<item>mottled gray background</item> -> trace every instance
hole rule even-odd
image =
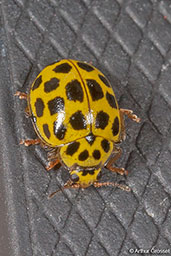
[[[170,206],[171,184],[171,33],[171,0],[165,0],[35,0],[0,0],[0,7],[0,137],[0,169],[1,173],[0,190],[0,256],[65,256],[69,255],[80,256],[102,256],[129,255],[129,248],[149,249],[154,246],[159,249],[170,249],[171,256],[171,210]],[[117,165],[129,169],[129,175],[126,180],[123,178],[104,170],[103,180],[122,181],[131,186],[132,192],[128,193],[115,188],[97,188],[91,187],[85,190],[67,190],[59,193],[51,200],[46,199],[49,194],[64,184],[68,177],[68,173],[62,168],[47,173],[44,167],[46,163],[46,154],[39,146],[27,148],[19,145],[19,139],[24,138],[35,138],[35,134],[29,119],[25,119],[24,110],[26,104],[13,96],[17,90],[26,91],[40,70],[47,65],[62,58],[72,58],[90,62],[101,70],[110,80],[121,108],[131,108],[143,120],[139,125],[126,119],[127,133],[127,140],[122,144],[123,154]]]

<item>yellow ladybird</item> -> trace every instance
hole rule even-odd
[[[21,143],[28,145],[40,143],[44,147],[48,147],[49,151],[48,156],[49,163],[46,170],[49,170],[56,165],[60,166],[59,164],[63,165],[70,173],[70,178],[64,186],[65,189],[71,187],[75,188],[80,187],[85,188],[91,185],[98,187],[104,185],[118,185],[111,182],[105,182],[101,183],[98,181],[101,175],[101,170],[103,166],[112,171],[122,174],[127,174],[126,170],[112,166],[114,162],[118,159],[121,153],[120,149],[116,144],[122,141],[125,137],[123,115],[125,114],[134,121],[139,122],[140,120],[131,110],[119,109],[115,95],[109,82],[103,74],[97,69],[91,65],[84,62],[69,59],[65,59],[46,67],[42,70],[33,83],[28,94],[17,92],[16,95],[23,99],[27,99],[28,105],[28,113],[33,123],[38,139],[32,140],[22,140]],[[120,184],[119,187],[124,188]]]

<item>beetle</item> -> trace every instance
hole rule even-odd
[[[121,150],[118,145],[125,137],[124,115],[136,122],[140,122],[140,118],[135,115],[132,110],[124,109],[119,108],[114,92],[107,78],[96,68],[90,64],[77,60],[65,59],[45,67],[36,78],[30,88],[28,94],[17,91],[15,95],[22,99],[27,100],[27,114],[30,118],[37,134],[38,138],[34,139],[21,140],[20,144],[24,144],[26,146],[40,144],[45,148],[49,148],[48,157],[48,164],[45,168],[49,171],[56,165],[65,167],[70,172],[70,178],[62,188],[85,188],[91,185],[97,187],[110,185],[119,187],[125,190],[130,190],[127,186],[122,185],[112,182],[99,182],[101,175],[101,169],[104,167],[111,171],[124,175],[128,174],[127,170],[112,165],[117,161],[121,154]]]

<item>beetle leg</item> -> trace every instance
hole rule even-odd
[[[114,172],[119,173],[121,175],[128,175],[128,171],[123,168],[120,168],[112,166],[112,164],[116,162],[116,160],[118,160],[121,155],[122,151],[120,148],[115,148],[116,151],[114,153],[116,152],[116,154],[110,159],[105,167],[106,168],[111,171]]]
[[[17,91],[14,95],[14,96],[18,96],[20,100],[21,99],[27,100],[27,94],[19,91]],[[25,109],[25,113],[26,117],[27,118],[31,117],[29,110],[29,109],[28,105]]]
[[[27,100],[27,94],[23,92],[17,91],[16,92],[14,95],[14,96],[18,96],[20,100],[21,99]]]
[[[25,146],[36,145],[41,143],[41,140],[39,139],[31,139],[23,140],[23,138],[20,142],[20,144],[24,144]]]
[[[134,121],[138,123],[141,121],[140,118],[138,118],[134,113],[133,115],[133,111],[128,109],[120,109],[121,120],[122,118],[123,120],[123,115],[127,115],[128,117],[129,118]]]
[[[31,114],[30,113],[28,105],[25,109],[25,114],[26,118],[31,118]]]
[[[57,165],[59,165],[58,169],[59,167],[60,169],[61,164],[59,160],[59,159],[56,158],[56,159],[49,161],[48,165],[45,167],[47,171],[49,171],[54,167]]]
[[[119,168],[111,166],[108,166],[107,169],[113,172],[114,172],[118,173],[123,176],[124,175],[128,176],[126,175],[128,175],[128,171],[123,168]]]
[[[132,110],[124,109],[120,109],[120,113],[121,127],[121,132],[120,139],[121,141],[126,139],[125,127],[124,120],[124,115],[125,115],[129,116],[127,117],[134,121],[138,123],[141,121],[140,118],[138,118],[135,114],[134,115]]]

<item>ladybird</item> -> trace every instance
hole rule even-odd
[[[140,119],[134,114],[132,110],[124,109],[119,109],[117,101],[113,90],[107,78],[95,67],[87,63],[75,60],[65,59],[47,66],[39,74],[31,86],[28,94],[20,92],[15,93],[19,98],[27,100],[27,113],[31,120],[38,137],[37,139],[21,140],[20,143],[26,146],[37,144],[41,144],[43,147],[48,149],[48,164],[46,169],[49,170],[56,166],[63,166],[70,172],[70,178],[65,184],[63,188],[85,188],[91,185],[96,187],[112,185],[117,186],[123,189],[129,190],[128,186],[124,186],[111,182],[99,182],[101,174],[101,169],[104,167],[111,171],[123,175],[128,173],[124,168],[120,168],[113,166],[114,162],[121,156],[121,150],[118,145],[125,137],[124,114],[134,121],[140,122]]]

